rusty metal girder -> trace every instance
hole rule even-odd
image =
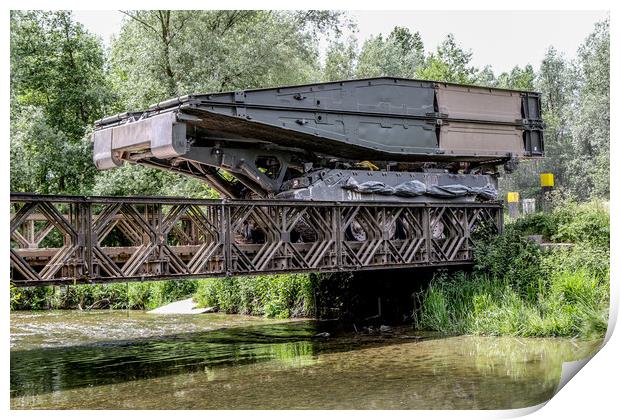
[[[167,197],[96,197],[50,196],[17,193],[11,195],[11,281],[17,286],[178,279],[271,273],[347,271],[471,264],[473,257],[472,234],[484,225],[499,233],[502,229],[502,208],[500,203],[443,203],[311,202],[269,200],[235,201],[205,200]]]

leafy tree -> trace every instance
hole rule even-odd
[[[609,18],[596,24],[594,31],[585,41],[578,51],[579,87],[573,129],[575,153],[579,156],[588,156],[583,161],[588,164],[585,168],[591,180],[591,194],[603,197],[609,197],[609,179],[610,105],[610,59]]]
[[[28,106],[32,105],[40,107],[45,115],[48,124],[66,134],[69,141],[79,141],[83,136],[86,128],[107,111],[106,105],[111,101],[110,89],[105,85],[104,66],[104,54],[100,41],[72,19],[71,13],[66,11],[51,12],[35,11],[11,11],[11,75],[12,107]]]
[[[498,87],[498,81],[494,74],[491,66],[487,65],[482,69],[477,72],[474,83],[481,86],[494,87]]]
[[[230,90],[311,82],[319,79],[318,37],[331,31],[337,32],[343,17],[339,12],[317,11],[282,12],[272,11],[128,11],[119,36],[112,43],[110,54],[110,78],[115,90],[120,95],[117,112],[139,109],[168,98],[197,92]],[[163,194],[201,196],[213,196],[213,192],[200,182],[138,166],[129,166],[122,169],[103,173],[97,176],[95,192],[111,194]],[[131,187],[126,184],[128,178],[134,183]]]
[[[197,198],[217,198],[217,193],[204,182],[186,176],[146,167],[140,165],[126,164],[121,167],[112,170],[96,173],[93,195],[130,196],[134,195],[169,196],[181,196]]]
[[[597,24],[593,32],[579,48],[577,60],[569,61],[552,46],[548,49],[536,77],[532,78],[533,70],[514,68],[510,74],[500,75],[500,84],[529,90],[533,79],[534,89],[542,92],[542,109],[545,122],[545,160],[522,163],[516,173],[504,179],[503,183],[506,188],[532,192],[538,191],[538,173],[550,171],[555,174],[556,186],[571,197],[582,201],[595,197],[609,198],[609,76],[610,72],[609,51],[609,19]]]
[[[523,68],[516,66],[509,72],[505,72],[499,75],[497,79],[497,86],[502,88],[535,91],[535,86],[534,84],[536,76],[534,69],[529,63]]]
[[[218,91],[308,82],[317,80],[319,75],[317,42],[318,34],[337,26],[341,13],[335,12],[219,11],[130,11],[118,37],[113,41],[110,54],[111,76],[115,87],[120,93],[122,100],[120,104],[124,109],[137,109],[174,96],[204,91]]]
[[[355,77],[355,71],[357,56],[357,49],[355,37],[351,37],[344,41],[339,39],[332,42],[329,46],[327,50],[323,72],[323,81],[331,81],[351,79]]]
[[[543,117],[546,123],[545,138],[545,148],[546,156],[540,167],[541,171],[549,171],[554,172],[558,184],[566,187],[575,191],[582,190],[584,185],[580,186],[575,185],[574,181],[581,182],[585,179],[581,178],[587,175],[578,167],[579,163],[575,158],[571,123],[575,88],[575,68],[554,47],[549,48],[543,61],[537,78],[536,87],[542,94],[542,105]]]
[[[385,40],[381,34],[375,37],[370,37],[363,45],[358,60],[356,71],[356,76],[360,78],[367,77],[392,76],[397,77],[412,78],[423,61],[424,57],[424,47],[419,32],[412,33],[409,29],[401,27],[395,27]]]
[[[505,187],[511,190],[521,191],[524,197],[535,195],[540,190],[539,183],[539,173],[546,172],[554,173],[557,185],[570,190],[574,188],[572,184],[577,169],[570,166],[575,166],[570,125],[570,109],[573,101],[574,83],[574,70],[569,62],[555,48],[550,47],[547,51],[534,81],[534,90],[542,92],[542,112],[546,127],[544,132],[545,144],[545,158],[540,161],[522,161],[517,171],[501,181]],[[511,83],[521,76],[526,81],[530,76],[525,74],[518,68],[514,68],[510,74],[500,75],[500,83]]]
[[[476,84],[477,78],[478,70],[470,64],[473,53],[465,50],[458,45],[453,34],[449,34],[443,42],[437,47],[436,52],[428,54],[423,66],[416,71],[416,77],[423,79],[449,82],[465,84]]]
[[[68,139],[67,134],[56,128],[49,122],[42,107],[28,106],[23,108],[11,118],[10,147],[10,185],[11,191],[32,192],[48,194],[77,194],[88,193],[92,186],[95,170],[92,160],[92,149],[89,142],[73,142]]]
[[[72,19],[71,12],[13,11],[10,16],[11,20],[11,190],[16,191],[27,191],[47,193],[86,193],[93,184],[94,171],[90,141],[83,136],[94,120],[104,115],[112,96],[105,82],[104,69],[104,56],[100,41]]]

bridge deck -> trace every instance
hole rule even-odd
[[[472,263],[473,254],[472,234],[484,225],[499,233],[502,228],[502,208],[500,203],[451,203],[447,204],[354,202],[246,201],[203,200],[167,197],[96,197],[50,196],[17,193],[11,195],[11,280],[17,286],[173,279],[273,273],[346,271],[435,266]]]

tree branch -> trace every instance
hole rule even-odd
[[[157,34],[158,34],[158,32],[156,28],[155,28],[150,24],[136,15],[131,14],[129,11],[126,11],[120,10],[120,12],[132,19],[138,22],[147,28],[152,30],[153,31]]]

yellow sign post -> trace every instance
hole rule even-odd
[[[554,186],[554,175],[551,173],[541,173],[540,176],[540,183],[541,187],[546,188],[553,188]]]
[[[540,173],[540,183],[542,192],[541,193],[541,206],[543,211],[546,212],[550,211],[551,207],[551,192],[554,187],[554,175],[551,173]]]
[[[519,193],[517,192],[508,192],[507,195],[508,209],[508,213],[511,218],[517,218],[519,215]]]
[[[514,203],[519,201],[519,193],[517,192],[508,192],[507,195],[507,201],[510,203]]]

